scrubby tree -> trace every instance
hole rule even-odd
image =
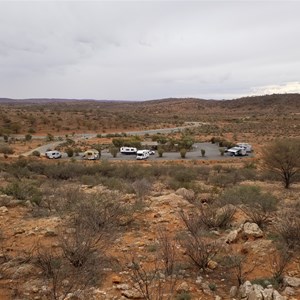
[[[119,148],[118,148],[114,146],[113,146],[109,148],[109,151],[114,158],[116,157],[119,151]]]
[[[181,158],[185,158],[186,156],[187,150],[185,148],[181,148],[183,149],[180,149],[180,154]]]
[[[277,140],[267,146],[263,150],[262,155],[265,168],[279,175],[283,182],[285,188],[289,188],[291,183],[293,182],[296,177],[296,175],[300,173],[300,139],[284,139],[280,140]]]

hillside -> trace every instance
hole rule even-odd
[[[300,94],[295,94],[256,96],[224,101],[189,98],[174,98],[157,100],[132,102],[128,101],[109,101],[58,99],[29,99],[17,100],[4,98],[0,99],[0,120],[1,134],[19,134],[47,132],[54,134],[80,132],[114,132],[122,130],[158,128],[179,126],[189,121],[232,123],[247,118],[249,122],[253,121],[265,123],[265,118],[284,118],[286,123],[292,123],[297,126],[299,122],[300,104]]]

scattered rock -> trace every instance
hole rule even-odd
[[[176,288],[176,292],[180,294],[181,293],[185,292],[189,292],[190,288],[188,284],[186,283],[188,282],[183,282],[179,284]]]
[[[6,206],[1,206],[0,209],[0,213],[3,213],[4,214],[8,212],[8,210]]]
[[[278,291],[274,290],[273,295],[273,300],[286,300],[286,297],[280,295]]]
[[[194,200],[195,196],[195,195],[194,191],[189,190],[185,188],[179,188],[176,192],[175,191],[176,195],[180,195],[181,196],[185,199],[189,201],[190,201]]]
[[[247,298],[249,294],[252,290],[252,285],[250,281],[246,281],[245,283],[240,286],[239,291],[241,298]]]
[[[14,235],[22,234],[25,233],[25,229],[23,228],[15,228],[14,231]]]
[[[264,300],[272,300],[273,296],[274,288],[273,290],[272,286],[273,285],[269,286],[265,289],[264,289],[262,293],[263,297]]]
[[[124,290],[120,293],[124,296],[129,299],[141,299],[144,297],[136,290],[131,289],[127,290]]]
[[[236,297],[238,290],[237,286],[232,286],[230,289],[230,297],[234,298],[235,297]]]
[[[291,287],[299,287],[300,285],[300,278],[295,277],[285,276],[283,280],[285,284]]]
[[[263,300],[264,298],[263,299],[263,294],[262,294],[264,289],[263,288],[261,285],[254,284],[252,287],[252,289],[248,296],[248,300]]]
[[[208,263],[207,267],[212,270],[216,269],[218,265],[218,263],[212,260],[211,259]]]
[[[225,239],[225,243],[229,243],[228,244],[236,242],[238,238],[238,233],[239,235],[240,230],[236,230],[238,229],[234,230],[230,232],[229,233]]]
[[[286,287],[283,292],[282,294],[286,296],[294,296],[296,293],[294,289],[295,288],[290,287]]]
[[[122,278],[120,276],[116,275],[112,277],[112,282],[116,284],[120,284],[122,282]]]
[[[129,290],[129,285],[127,284],[117,284],[116,287],[116,289],[121,290]]]
[[[202,283],[201,286],[203,293],[207,295],[211,295],[213,294],[210,288],[208,283],[204,282],[206,283]]]
[[[263,236],[263,232],[256,223],[252,223],[246,222],[243,227],[243,230],[247,237],[259,238]]]
[[[52,229],[46,228],[45,231],[44,236],[47,237],[53,237],[57,236],[57,235],[56,231]]]

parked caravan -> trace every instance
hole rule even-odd
[[[61,152],[55,150],[51,151],[53,150],[49,151],[47,151],[45,152],[45,156],[50,159],[57,159],[62,157],[62,156]]]
[[[100,158],[99,151],[94,149],[90,149],[92,150],[88,150],[84,152],[83,157],[84,159],[91,160],[95,160]]]
[[[138,150],[136,154],[137,154],[136,159],[139,160],[144,160],[148,158],[150,154],[149,155],[149,150]]]
[[[129,147],[121,147],[120,149],[120,153],[122,154],[131,155],[135,155],[137,152],[137,148]]]
[[[234,147],[227,150],[227,152],[232,156],[243,156],[247,155],[246,149],[242,147]]]
[[[238,143],[237,146],[240,147],[247,149],[246,150],[246,152],[252,152],[252,145],[251,145],[247,143]]]

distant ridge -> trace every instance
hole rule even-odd
[[[130,101],[128,100],[107,100],[85,99],[74,99],[52,98],[38,98],[20,99],[0,98],[0,104],[37,105],[44,105],[52,103],[52,104],[57,105],[65,104],[83,106],[88,103],[110,109],[123,108],[127,110],[136,112],[141,108],[146,109],[152,114],[152,109],[164,113],[167,111],[171,112],[175,111],[179,108],[183,111],[195,113],[195,111],[203,110],[210,111],[216,109],[224,111],[228,110],[251,111],[255,110],[268,111],[280,110],[285,111],[300,111],[300,94],[293,93],[295,94],[277,94],[258,96],[243,97],[230,100],[210,100],[195,98],[170,98],[151,100]],[[171,101],[173,105],[169,105]]]

